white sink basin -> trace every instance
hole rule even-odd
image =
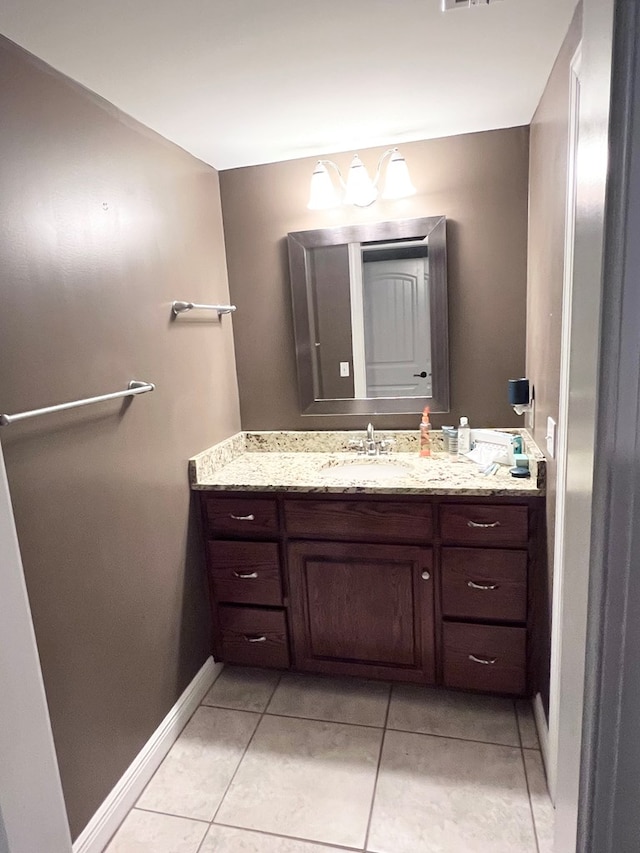
[[[346,460],[342,462],[333,462],[321,471],[321,476],[328,479],[355,480],[385,480],[406,477],[409,472],[405,466],[390,460],[367,459],[362,461]]]

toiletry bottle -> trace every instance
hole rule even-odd
[[[471,444],[470,429],[467,417],[461,417],[458,429],[458,455],[461,456],[466,455],[471,449]]]
[[[449,456],[451,462],[458,462],[458,430],[455,428],[451,428],[449,431]]]
[[[422,457],[431,457],[431,425],[429,417],[430,412],[429,407],[425,407],[420,425],[420,432],[419,455]]]
[[[445,454],[450,454],[450,441],[451,433],[455,430],[455,426],[442,425],[443,445],[443,449]]]

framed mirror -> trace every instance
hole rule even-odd
[[[449,412],[449,377],[446,232],[445,216],[439,216],[303,231],[288,233],[288,244],[299,391],[302,415],[368,415],[418,412],[429,405],[432,412]]]

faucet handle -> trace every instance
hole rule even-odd
[[[356,450],[360,453],[364,453],[365,449],[364,440],[362,439],[350,439],[347,446],[351,449]]]
[[[396,444],[396,439],[388,439],[384,438],[384,439],[379,440],[378,445],[380,454],[388,454],[391,450]]]

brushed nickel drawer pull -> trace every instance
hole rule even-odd
[[[496,521],[492,523],[480,523],[470,520],[467,521],[467,526],[471,528],[479,528],[483,529],[492,528],[496,528],[501,525],[500,521]]]
[[[242,572],[234,571],[233,573],[237,578],[244,579],[254,579],[258,578],[258,573],[254,571],[252,572]]]
[[[499,584],[479,584],[471,580],[467,581],[467,586],[472,589],[486,591],[495,590],[499,588]]]
[[[422,579],[425,580],[429,580],[431,576],[429,572],[427,571],[423,571],[421,574]]]
[[[491,665],[496,664],[497,658],[481,658],[476,656],[472,654],[468,654],[468,659],[474,662],[485,665]]]
[[[250,643],[259,643],[266,642],[267,638],[265,635],[244,635],[245,640]]]
[[[253,513],[243,516],[230,513],[229,516],[231,519],[241,521],[255,521],[255,516]]]

